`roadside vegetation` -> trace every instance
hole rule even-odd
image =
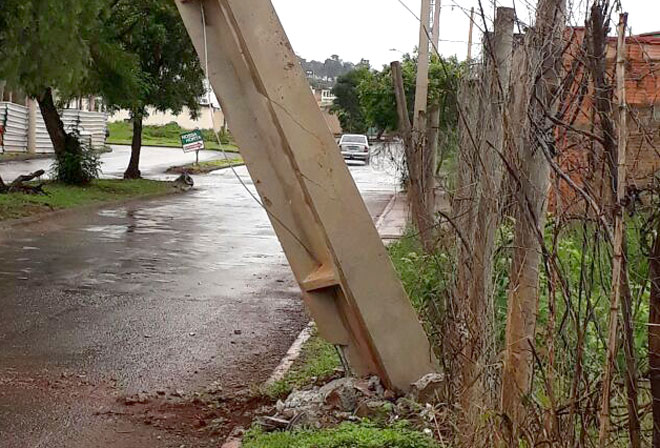
[[[0,194],[0,221],[27,217],[54,211],[131,199],[140,199],[170,193],[177,191],[172,182],[153,181],[141,179],[128,181],[114,180],[95,180],[84,186],[80,187],[54,182],[45,183],[42,188],[46,195],[15,193]]]
[[[144,87],[137,73],[137,61],[135,55],[125,51],[117,36],[126,32],[112,27],[108,18],[113,7],[122,2],[109,2],[105,0],[75,0],[60,4],[45,4],[39,1],[5,0],[0,11],[0,74],[7,88],[20,90],[37,101],[48,133],[53,145],[56,159],[67,166],[66,173],[68,177],[60,179],[65,183],[80,185],[87,183],[89,179],[82,165],[87,149],[83,147],[77,134],[66,130],[62,122],[60,105],[73,99],[95,95],[102,96],[108,104],[115,104],[121,98],[126,98]]]
[[[244,164],[243,158],[238,157],[232,158],[224,158],[196,163],[192,163],[181,166],[172,167],[167,170],[167,173],[180,174],[186,173],[189,174],[204,174],[233,166],[239,166]]]
[[[303,345],[301,353],[299,357],[282,379],[264,387],[262,392],[272,398],[282,398],[289,394],[292,390],[297,389],[310,384],[315,381],[323,381],[331,377],[341,365],[335,347],[328,343],[318,335],[318,331],[314,330],[314,334]]]
[[[402,182],[412,206],[412,228],[388,249],[395,267],[423,323],[447,381],[438,425],[451,428],[449,446],[631,446],[660,445],[660,185],[657,169],[657,153],[648,158],[629,147],[644,139],[644,150],[658,146],[638,125],[647,123],[643,107],[626,103],[620,93],[633,76],[627,64],[648,67],[632,55],[645,49],[624,39],[625,15],[620,16],[619,50],[612,39],[580,40],[579,55],[562,54],[568,47],[562,37],[564,14],[541,14],[566,8],[565,1],[545,0],[537,2],[537,28],[546,34],[528,34],[518,48],[505,49],[515,57],[491,64],[483,58],[478,65],[456,65],[455,77],[451,76],[452,63],[431,57],[429,89],[440,93],[441,120],[437,152],[412,138],[392,105],[404,98],[410,111],[415,92],[416,60],[401,61],[403,94],[394,99],[390,70],[375,71],[363,66],[341,78],[335,91],[337,116],[355,132],[398,130],[406,148]],[[593,0],[586,23],[588,36],[607,36],[616,24],[615,9],[609,1]],[[453,205],[450,214],[440,213],[430,195],[433,176],[436,185],[443,185]],[[539,60],[552,64],[574,65],[571,70],[542,72]],[[540,98],[531,93],[566,83],[567,90]],[[619,51],[618,77],[614,77],[614,63],[604,55]],[[420,169],[436,156],[435,177]],[[630,107],[628,124],[614,111],[619,107]],[[434,86],[434,63],[445,81]],[[648,163],[655,167],[642,174],[637,167]],[[579,88],[573,76],[585,73]],[[500,86],[491,81],[505,72]],[[515,11],[499,9],[500,18]],[[574,126],[592,130],[584,136]],[[632,95],[649,93],[641,86]]]
[[[546,269],[540,272],[537,323],[539,329],[535,338],[536,362],[540,375],[533,382],[527,399],[542,406],[552,406],[546,375],[552,374],[552,394],[572,396],[577,383],[589,388],[596,388],[606,355],[603,329],[607,328],[609,317],[608,301],[612,270],[610,246],[599,237],[601,230],[595,224],[564,223],[559,230],[552,220],[545,230],[545,244],[553,250],[553,256],[565,277],[562,293],[567,299],[558,300],[555,281]],[[393,263],[415,308],[421,317],[439,359],[446,363],[445,369],[453,369],[447,355],[456,352],[455,341],[443,338],[459,311],[452,305],[456,298],[454,284],[457,273],[455,252],[449,238],[454,233],[446,226],[443,232],[447,239],[440,237],[439,250],[433,253],[425,252],[414,229],[410,229],[403,237],[388,248]],[[641,213],[626,218],[627,262],[631,269],[628,281],[633,304],[632,349],[637,355],[640,369],[648,369],[649,342],[648,337],[649,304],[654,286],[649,274],[649,254],[653,253],[656,219],[653,214]],[[508,290],[511,283],[510,274],[514,251],[513,222],[505,222],[498,229],[493,262],[493,295],[492,322],[493,344],[488,350],[491,354],[502,353],[505,348]],[[573,410],[584,414],[582,418],[597,418],[597,401]],[[640,412],[641,430],[650,430],[653,425],[651,412],[645,410]],[[619,394],[613,398],[613,407],[626,408],[626,394]],[[625,364],[625,356],[622,350],[616,358],[621,369]],[[640,390],[640,402],[651,399],[647,390]],[[554,362],[540,356],[551,351],[555,353]],[[624,446],[625,434],[619,434],[620,446]],[[484,422],[490,421],[489,412],[481,416]],[[445,413],[450,420],[441,424],[451,424],[451,413]],[[458,394],[458,384],[454,384],[454,393]],[[487,431],[487,423],[479,431]]]
[[[170,124],[159,126],[154,126],[148,125],[143,127],[142,134],[142,144],[146,146],[181,147],[180,134],[186,131],[176,123],[168,123]],[[108,123],[109,136],[106,143],[110,144],[131,145],[133,130],[132,124],[128,122],[120,121],[116,122]],[[215,134],[211,129],[204,129],[202,132],[206,149],[213,150],[223,150],[227,152],[239,152],[229,133],[222,131],[219,133],[221,145],[218,144]]]
[[[437,448],[441,446],[429,436],[411,429],[403,422],[387,428],[380,427],[367,421],[359,423],[344,423],[335,428],[319,430],[303,430],[288,432],[265,433],[257,428],[252,429],[246,433],[243,443],[243,448],[397,448]]]

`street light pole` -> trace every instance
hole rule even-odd
[[[472,43],[473,39],[474,17],[474,7],[471,8],[470,17],[469,32],[468,41],[467,60],[470,61],[472,57]]]
[[[442,6],[441,0],[435,0],[434,5],[433,21],[432,30],[432,52],[433,50],[438,57],[439,55],[439,51],[440,25],[440,18]]]
[[[426,124],[426,118],[428,91],[429,57],[429,26],[431,9],[430,6],[430,0],[422,0],[421,8],[418,57],[418,64],[416,84],[416,92],[413,119],[413,128],[415,136],[418,137],[423,134]]]

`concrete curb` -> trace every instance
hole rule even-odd
[[[315,328],[314,322],[309,322],[305,328],[300,332],[296,339],[290,347],[286,354],[279,364],[274,370],[269,378],[264,384],[266,385],[270,385],[280,380],[284,377],[291,367],[301,354],[303,345],[310,339]]]
[[[217,171],[245,166],[245,161],[240,163],[234,163],[230,165],[224,166],[222,167],[212,168],[207,171],[191,173],[189,171],[188,174],[192,176],[209,174],[213,172]],[[183,174],[183,167],[188,165],[181,165],[179,166],[173,166],[166,169],[165,173],[174,175],[179,174]],[[224,160],[223,158],[218,160]]]
[[[20,154],[14,157],[3,159],[2,156],[3,154],[7,154],[7,152],[3,153],[0,153],[0,165],[13,163],[16,162],[22,162],[34,160],[40,160],[52,158],[53,154],[29,154],[17,153]]]
[[[393,196],[385,210],[376,223],[379,234],[381,238],[386,246],[400,239],[405,232],[406,223],[408,220],[409,207],[405,193],[401,191],[397,191]]]
[[[385,208],[378,218],[375,224],[376,229],[379,231],[382,226],[385,220],[394,207],[395,204],[397,199],[398,193],[395,192]]]

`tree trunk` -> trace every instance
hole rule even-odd
[[[562,39],[565,23],[566,0],[541,0],[538,5],[536,23],[527,42],[526,77],[516,81],[526,83],[527,88],[523,90],[523,104],[529,104],[528,113],[521,124],[518,148],[521,164],[518,170],[518,192],[517,217],[513,240],[514,254],[511,270],[508,301],[505,355],[501,391],[501,401],[505,435],[515,447],[520,426],[524,419],[523,397],[529,393],[531,386],[534,339],[539,297],[539,265],[546,219],[547,200],[550,179],[548,159],[555,136],[554,128],[548,117],[556,114],[557,100],[556,91],[561,70]]]
[[[76,134],[66,132],[53,98],[52,89],[49,87],[44,89],[43,93],[37,98],[42,116],[52,143],[58,163],[57,168],[57,179],[68,184],[79,185],[87,183],[90,179],[83,166],[83,148]]]
[[[67,134],[65,131],[64,126],[54,102],[52,93],[52,89],[49,87],[44,90],[41,96],[37,98],[42,116],[48,133],[54,148],[55,153],[57,157],[61,157],[67,150]]]
[[[131,155],[129,164],[124,174],[124,179],[137,179],[141,178],[141,173],[139,169],[139,165],[142,142],[143,118],[142,111],[138,112],[134,112],[132,117],[133,131],[131,149]]]
[[[457,252],[457,273],[453,297],[447,298],[447,321],[443,342],[444,361],[450,364],[448,369],[454,380],[455,389],[458,393],[465,383],[461,375],[465,363],[464,356],[467,345],[464,336],[468,310],[468,299],[472,285],[473,257],[473,241],[478,195],[477,185],[479,180],[478,165],[479,142],[481,138],[479,123],[483,113],[482,101],[484,97],[477,77],[470,74],[461,80],[458,96],[459,102],[464,105],[459,124],[459,143],[457,157],[457,178],[452,200],[452,212],[455,228]]]
[[[632,302],[633,300],[629,282],[627,256],[627,244],[625,234],[623,240],[622,286],[622,312],[624,344],[624,354],[626,362],[626,368],[625,383],[627,394],[627,406],[629,418],[629,436],[631,444],[631,448],[639,448],[641,445],[641,423],[639,417],[638,388],[637,363],[635,351]]]
[[[426,156],[423,167],[426,191],[426,196],[425,200],[428,211],[431,216],[434,216],[436,212],[436,197],[435,193],[436,185],[436,171],[438,164],[437,158],[440,120],[440,104],[432,104],[429,109],[429,117],[427,125],[426,148],[425,152]]]
[[[657,226],[655,239],[649,259],[649,274],[651,283],[650,298],[650,308],[648,332],[649,356],[649,363],[652,403],[653,425],[653,448],[660,448],[660,221]]]
[[[424,142],[424,138],[419,139],[415,138],[408,115],[408,111],[400,62],[391,62],[393,84],[396,96],[399,131],[403,139],[406,160],[408,171],[408,180],[407,184],[409,201],[411,208],[413,219],[417,227],[422,245],[427,252],[432,252],[434,248],[433,239],[433,217],[427,203],[428,188],[426,188],[424,165],[426,148]]]

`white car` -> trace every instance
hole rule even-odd
[[[365,165],[369,164],[370,160],[370,148],[367,136],[365,135],[351,134],[345,134],[340,137],[339,146],[343,158],[347,160],[359,160],[364,161]]]

